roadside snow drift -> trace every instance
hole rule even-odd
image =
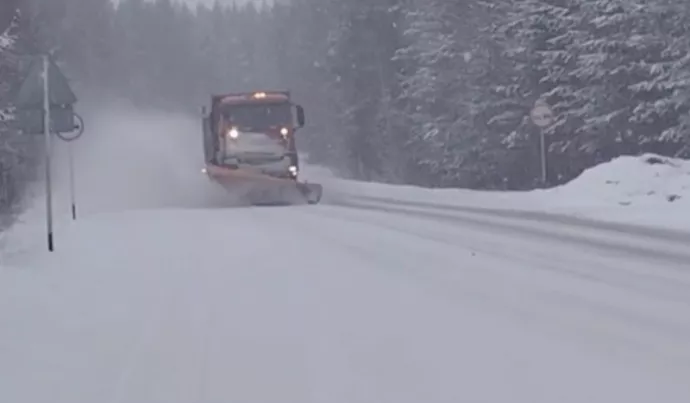
[[[566,185],[541,193],[546,193],[547,197],[553,197],[558,205],[591,206],[644,206],[661,208],[666,207],[671,203],[690,205],[690,161],[668,158],[651,154],[646,154],[641,156],[624,156],[586,171],[577,178]]]
[[[651,154],[639,156],[625,156],[587,170],[569,183],[552,189],[523,192],[493,192],[456,189],[430,189],[408,186],[397,186],[336,179],[324,168],[308,169],[307,175],[330,185],[325,197],[334,193],[357,197],[361,196],[395,200],[497,209],[538,211],[564,214],[597,219],[627,222],[645,225],[668,227],[690,231],[690,175],[690,161],[663,157]]]

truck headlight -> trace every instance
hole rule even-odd
[[[298,170],[296,166],[290,166],[289,169],[290,173],[294,176],[297,176]]]
[[[287,128],[283,127],[280,131],[281,135],[286,136],[290,133],[289,132]]]
[[[235,128],[233,128],[229,130],[227,134],[229,138],[235,139],[239,137],[239,131]]]

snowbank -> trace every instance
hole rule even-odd
[[[646,154],[641,156],[624,156],[586,171],[570,183],[557,188],[535,193],[550,201],[551,210],[594,218],[622,221],[628,221],[642,224],[663,226],[690,230],[690,161],[663,157],[651,154]]]
[[[671,203],[687,203],[690,199],[690,161],[661,157],[656,155],[649,154],[637,157],[627,156],[619,158],[586,171],[568,184],[542,192],[559,201],[558,205],[591,206],[641,206],[656,207],[667,206]]]
[[[454,189],[426,189],[410,186],[399,186],[334,179],[333,175],[323,168],[308,168],[304,174],[309,178],[326,183],[330,192],[442,204],[517,210],[544,211],[598,219],[617,221],[690,230],[690,161],[663,157],[651,154],[638,156],[625,156],[589,169],[569,183],[552,189],[523,192],[497,192]]]

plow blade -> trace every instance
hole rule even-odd
[[[212,171],[207,170],[210,179],[218,184],[231,194],[242,199],[252,205],[283,205],[318,204],[322,199],[323,187],[319,184],[298,182],[291,179],[276,178],[251,172],[243,172],[239,170],[227,170],[223,168],[217,168]]]
[[[285,181],[283,182],[276,182],[256,183],[249,185],[250,189],[246,196],[246,200],[253,205],[283,205],[318,204],[322,196],[322,186],[318,184],[310,184],[291,181]]]
[[[318,204],[322,197],[323,189],[322,185],[318,184],[308,183],[297,183],[297,186],[304,196],[308,204]]]
[[[249,204],[258,206],[285,205],[314,204],[315,197],[309,192],[302,188],[302,184],[291,181],[273,182],[255,183],[249,184],[248,192],[245,195],[245,199]],[[226,188],[230,191],[230,187]]]

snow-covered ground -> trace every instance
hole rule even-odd
[[[0,401],[30,403],[89,403],[94,401],[139,403],[242,402],[449,402],[468,401],[544,403],[559,402],[646,402],[685,403],[690,397],[690,322],[690,276],[681,263],[613,252],[486,228],[323,206],[288,209],[165,210],[102,214],[62,228],[54,255],[40,251],[15,259],[0,275]]]
[[[218,195],[199,171],[199,126],[195,120],[118,108],[87,116],[92,133],[77,148],[79,220],[70,221],[64,146],[56,148],[56,252],[45,251],[42,199],[4,239],[0,277],[0,402],[43,403],[269,403],[420,403],[469,402],[558,403],[687,403],[690,399],[690,282],[688,238],[654,232],[622,232],[599,227],[415,206],[414,202],[528,209],[541,196],[543,204],[531,208],[554,208],[553,199],[569,197],[577,182],[555,191],[517,195],[411,189],[341,181],[310,169],[307,175],[322,178],[329,196],[322,205],[268,208],[209,208]],[[574,207],[618,208],[625,191],[606,199],[602,193]],[[356,200],[361,194],[394,202]]]

